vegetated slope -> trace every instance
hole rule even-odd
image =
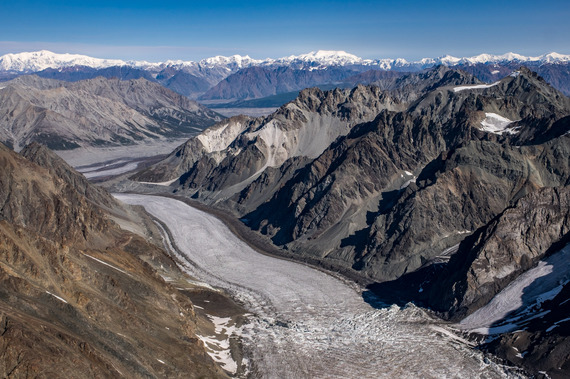
[[[220,115],[155,83],[142,79],[127,81],[99,78],[71,83],[40,78],[36,76],[24,76],[3,84],[0,90],[0,141],[18,150],[26,144],[35,141],[56,149],[67,149],[83,146],[90,146],[130,144],[150,138],[180,137],[205,128],[222,119]]]
[[[24,149],[23,154],[46,165],[46,169],[17,154],[0,144],[0,282],[0,376],[97,377],[101,376],[162,377],[225,377],[207,355],[201,342],[195,335],[195,314],[190,300],[172,286],[166,283],[153,268],[163,266],[176,270],[175,264],[159,249],[139,237],[118,228],[103,208],[113,205],[114,200],[97,189],[83,187],[69,167],[45,148],[35,145]]]

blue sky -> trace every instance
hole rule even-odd
[[[367,58],[397,58],[415,59],[445,55],[468,56],[484,53],[501,54],[510,51],[526,55],[538,55],[554,51],[570,55],[570,1],[546,0],[540,1],[421,1],[417,0],[383,1],[354,0],[350,1],[293,0],[285,1],[197,1],[151,0],[126,1],[2,0],[0,6],[0,54],[46,49],[61,53],[67,52],[85,54],[98,57],[158,61],[169,59],[197,60],[215,55],[249,54],[253,58],[278,57],[318,50],[342,50]]]

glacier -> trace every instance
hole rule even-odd
[[[178,246],[174,253],[184,264],[184,269],[194,277],[224,290],[247,308],[252,315],[240,332],[246,358],[255,365],[255,371],[260,377],[299,378],[451,378],[455,377],[492,378],[524,377],[520,371],[492,362],[481,352],[473,349],[468,342],[456,336],[444,322],[431,316],[425,311],[411,304],[403,308],[378,302],[374,308],[371,300],[365,301],[364,289],[355,284],[333,274],[294,262],[261,254],[234,235],[221,221],[178,200],[157,196],[129,194],[114,194],[116,198],[129,204],[143,205],[149,213],[161,221],[169,230],[172,239],[165,244]]]

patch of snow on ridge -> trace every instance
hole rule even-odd
[[[484,84],[469,86],[464,86],[454,87],[453,90],[454,92],[458,92],[466,90],[479,89],[483,89],[490,88],[499,84],[501,82],[499,81],[496,82],[491,84]]]
[[[207,354],[225,370],[233,374],[237,373],[237,362],[232,358],[230,344],[230,338],[241,336],[241,328],[236,327],[230,318],[222,318],[211,315],[207,315],[214,325],[215,329],[215,336],[202,336],[197,333],[197,336],[204,344]]]
[[[458,324],[459,328],[486,335],[507,332],[520,328],[522,323],[538,316],[541,310],[540,306],[542,302],[553,298],[561,291],[564,284],[570,282],[570,273],[566,270],[568,261],[570,257],[570,244],[565,246],[562,250],[546,259],[539,262],[535,268],[529,270],[521,275],[498,294],[485,306],[464,319]]]
[[[507,128],[513,121],[494,113],[485,113],[486,118],[480,122],[482,126],[481,130],[492,133],[500,135],[504,133],[515,134],[517,133],[516,128]]]
[[[45,291],[45,292],[54,297],[62,302],[67,304],[68,302],[64,299],[48,291]]]

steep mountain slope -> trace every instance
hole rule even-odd
[[[568,376],[570,351],[566,324],[569,275],[566,267],[570,228],[568,196],[570,185],[570,99],[547,84],[543,78],[522,66],[500,80],[485,84],[466,72],[437,67],[427,72],[388,79],[389,92],[373,87],[358,87],[351,91],[303,90],[298,98],[264,119],[232,119],[208,129],[187,143],[162,162],[133,178],[148,181],[173,181],[170,190],[231,211],[248,226],[271,239],[288,256],[320,264],[368,282],[378,282],[370,288],[387,301],[416,301],[457,322],[464,331],[485,334],[486,348],[538,374],[539,367],[551,375]],[[343,121],[343,132],[322,136],[326,130],[334,130]],[[316,125],[305,122],[310,120],[327,120]],[[523,352],[532,358],[525,364]],[[526,349],[512,354],[513,347]]]
[[[235,117],[213,126],[180,147],[162,162],[137,175],[137,180],[158,181],[171,180],[180,177],[181,188],[199,189],[203,197],[214,201],[234,195],[254,180],[267,169],[280,166],[291,159],[295,161],[294,167],[305,158],[312,159],[317,157],[338,137],[347,134],[354,125],[371,119],[382,109],[400,109],[401,103],[375,88],[358,87],[349,91],[336,90],[323,93],[319,88],[302,91],[296,100],[284,106],[271,116],[256,119],[241,117]]]
[[[0,88],[0,140],[18,150],[27,143],[37,141],[57,149],[66,149],[83,146],[132,144],[144,139],[183,136],[206,127],[221,119],[219,115],[157,84],[141,79],[129,81],[110,80],[101,78],[71,83],[45,79],[34,76],[25,76],[6,83]]]
[[[567,156],[548,150],[542,153],[554,159],[544,163],[538,151],[508,147],[510,134],[499,135],[485,131],[484,123],[495,114],[520,121],[510,126],[518,132],[516,139],[520,143],[532,140],[530,131],[538,125],[544,130],[554,125],[558,137],[568,131],[568,124],[555,124],[556,120],[570,113],[570,99],[557,94],[535,75],[526,71],[515,77],[509,77],[492,87],[478,89],[474,86],[444,87],[432,91],[410,106],[409,111],[404,113],[382,112],[373,122],[357,126],[344,138],[335,143],[314,161],[300,171],[269,201],[245,216],[252,227],[270,235],[276,243],[303,254],[309,254],[352,267],[377,280],[393,279],[416,268],[461,240],[462,233],[473,231],[496,215],[518,196],[538,187],[565,184],[567,177]],[[459,160],[457,168],[447,166],[440,175],[438,165],[454,162],[456,155]],[[491,139],[489,143],[476,144],[477,139]],[[287,210],[274,212],[286,204]],[[508,144],[492,142],[495,138]],[[554,169],[556,173],[553,178],[549,171]],[[545,149],[556,149],[546,144]]]
[[[500,81],[485,85],[469,74],[440,66],[428,72],[400,77],[392,96],[373,87],[359,87],[351,91],[333,91],[305,90],[298,98],[265,119],[232,119],[207,130],[181,147],[163,162],[135,176],[136,180],[161,182],[178,179],[172,186],[189,196],[232,209],[254,229],[269,236],[275,243],[302,257],[308,257],[373,280],[391,280],[421,267],[490,221],[517,199],[542,187],[567,185],[568,175],[567,134],[569,130],[570,100],[529,70],[522,68]]]
[[[118,228],[96,203],[101,200],[108,202],[108,197],[91,188],[83,188],[80,193],[68,179],[71,169],[44,147],[33,146],[25,150],[27,155],[46,164],[47,170],[0,145],[0,282],[0,372],[3,377],[27,377],[31,376],[70,377],[128,376],[135,377],[225,377],[206,354],[204,347],[195,334],[196,320],[192,304],[187,297],[163,280],[153,268],[163,265],[175,271],[175,266],[162,251],[139,237]]]

